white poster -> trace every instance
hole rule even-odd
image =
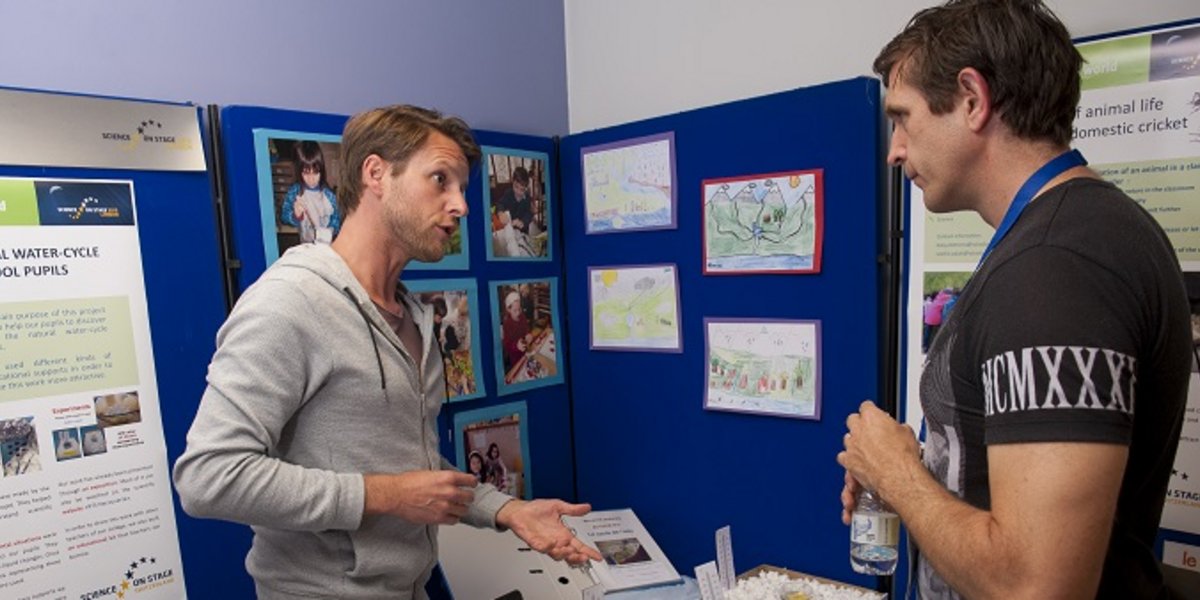
[[[1081,76],[1083,89],[1074,127],[1074,144],[1090,161],[1091,167],[1112,183],[1120,187],[1154,216],[1167,234],[1185,271],[1200,271],[1200,91],[1200,68],[1200,24],[1104,39],[1078,46],[1087,63]],[[1200,390],[1195,372],[1191,380],[1184,426],[1167,494],[1161,526],[1200,535],[1200,423]]]
[[[1183,427],[1171,477],[1169,481],[1166,500],[1160,526],[1170,529],[1200,534],[1200,375],[1196,371],[1197,363],[1193,362],[1188,398]]]
[[[1078,45],[1086,61],[1082,74],[1082,93],[1074,125],[1074,146],[1082,151],[1094,170],[1129,194],[1158,220],[1174,246],[1185,271],[1200,271],[1200,91],[1200,24],[1114,38]]]
[[[185,597],[155,376],[132,184],[128,182],[0,178],[0,462],[0,598],[123,599],[133,594],[142,599]]]

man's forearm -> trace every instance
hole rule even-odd
[[[1024,459],[1002,458],[992,451],[991,510],[976,509],[943,488],[919,462],[891,472],[877,483],[883,498],[895,508],[924,557],[943,580],[964,597],[975,599],[1076,598],[1091,599],[1096,593],[1107,543],[1119,476],[1122,447],[1106,448],[1100,445],[1040,444],[1036,451],[1012,446],[1005,450]],[[1079,473],[1093,468],[1112,481],[1094,482]],[[1047,493],[1047,489],[1067,488],[1068,493]],[[1115,456],[1098,456],[1101,451]],[[1076,456],[1071,451],[1089,453]],[[996,469],[1005,472],[997,478]]]
[[[1021,560],[1015,560],[1014,551],[990,513],[971,506],[942,487],[919,462],[880,481],[878,491],[900,516],[909,534],[919,547],[921,554],[947,583],[965,598],[1026,598],[1019,588],[1029,579],[1021,575]]]

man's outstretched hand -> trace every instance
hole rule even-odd
[[[591,509],[590,504],[570,504],[560,500],[542,499],[527,501],[514,499],[503,506],[497,514],[496,519],[497,524],[509,528],[533,549],[546,554],[557,560],[564,560],[571,564],[581,564],[590,559],[599,561],[603,558],[597,551],[577,539],[561,521],[563,515],[580,516],[587,514]]]

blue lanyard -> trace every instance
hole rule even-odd
[[[998,243],[1002,240],[1012,227],[1024,209],[1033,199],[1039,190],[1051,180],[1066,171],[1077,166],[1088,165],[1087,161],[1078,150],[1070,150],[1059,155],[1045,164],[1030,176],[1017,192],[1002,221],[982,255],[976,270],[981,266],[986,258]]]

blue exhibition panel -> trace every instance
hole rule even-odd
[[[460,440],[455,440],[454,417],[468,411],[480,410],[515,402],[525,402],[528,425],[531,491],[534,497],[573,500],[575,496],[575,478],[572,449],[569,384],[573,375],[568,343],[574,324],[569,322],[565,293],[561,202],[558,181],[559,165],[554,139],[479,130],[475,133],[478,144],[498,155],[543,155],[548,161],[546,172],[548,187],[549,260],[491,260],[492,234],[490,207],[485,206],[486,169],[482,166],[472,172],[467,198],[470,213],[463,221],[468,238],[469,268],[465,271],[409,270],[403,280],[467,277],[477,280],[479,304],[479,340],[481,344],[481,365],[486,396],[479,399],[457,401],[445,404],[440,418],[442,451],[453,463]],[[541,387],[511,386],[512,393],[499,394],[496,370],[500,309],[493,302],[493,287],[496,282],[531,280],[543,281],[554,278],[557,296],[551,299],[558,325],[556,333],[562,368],[560,383]]]
[[[485,395],[444,404],[439,420],[442,454],[453,463],[456,459],[454,415],[521,401],[526,403],[530,481],[534,496],[572,498],[574,493],[568,390],[563,384],[532,388],[513,388],[515,392],[498,396],[495,369],[495,347],[493,322],[497,315],[492,300],[492,282],[556,278],[559,297],[554,305],[565,311],[562,299],[562,241],[552,225],[550,260],[488,260],[491,236],[480,169],[473,170],[467,196],[470,214],[462,222],[468,263],[454,269],[412,264],[401,274],[404,281],[435,279],[473,279],[477,285],[478,315],[475,341],[480,344],[479,364],[474,367],[481,372]],[[267,267],[269,250],[264,246],[260,169],[256,161],[255,130],[277,132],[283,137],[327,139],[331,136],[340,136],[348,116],[300,112],[261,107],[233,106],[221,110],[221,132],[234,254],[242,266],[235,277],[237,291],[244,291]],[[515,154],[531,153],[544,154],[548,159],[546,174],[550,183],[549,222],[559,219],[555,144],[552,139],[483,131],[475,132],[480,145]],[[559,314],[559,322],[566,328],[565,314]],[[563,381],[570,381],[565,372],[560,374]],[[558,341],[559,348],[565,348],[565,341]],[[367,357],[372,350],[364,348]]]
[[[0,176],[44,178],[132,180],[136,200],[138,228],[159,398],[169,465],[173,464],[185,448],[185,438],[205,387],[206,369],[214,349],[216,332],[225,318],[225,309],[216,214],[208,172],[168,172],[104,169],[1,166]],[[192,519],[181,510],[176,496],[175,511],[188,595],[195,598],[252,597],[252,584],[241,562],[250,540],[244,527],[220,522]]]
[[[883,243],[884,171],[879,81],[860,78],[740,101],[569,136],[561,144],[567,311],[571,316],[570,365],[579,499],[602,509],[632,507],[682,574],[715,557],[714,531],[730,524],[737,571],[768,563],[874,588],[875,579],[853,574],[848,563],[848,531],[839,518],[843,470],[836,462],[847,417],[864,400],[881,398],[883,274],[878,262]],[[702,180],[810,169],[824,169],[824,240],[820,273],[799,275],[704,275],[702,261]],[[705,410],[705,318],[820,319],[821,395],[818,421]],[[586,235],[580,148],[674,131],[678,227],[672,230]],[[682,354],[589,350],[588,266],[640,265],[673,262],[679,272]]]

